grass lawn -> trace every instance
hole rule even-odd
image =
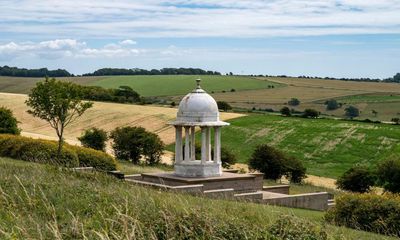
[[[349,96],[338,98],[336,100],[342,103],[352,104],[353,103],[368,103],[373,102],[371,103],[388,102],[400,102],[400,95],[399,95],[395,93],[384,93],[378,94],[380,93],[376,93],[374,94],[365,94]]]
[[[270,85],[278,86],[283,85],[265,80],[261,80],[249,77],[233,76],[214,76],[204,75],[200,76],[192,75],[153,75],[151,76],[115,76],[109,77],[90,83],[92,85],[100,86],[106,88],[117,88],[120,86],[129,86],[143,96],[157,96],[180,95],[185,94],[195,88],[195,79],[199,78],[203,79],[201,85],[207,92],[211,93],[212,91],[217,92],[225,91],[230,92],[232,88],[236,91],[242,90],[261,89],[266,89]]]
[[[329,239],[386,239],[382,236],[329,225],[323,223],[323,212],[295,209],[221,200],[214,200],[201,198],[180,194],[169,193],[135,186],[100,173],[80,173],[49,166],[19,161],[11,159],[0,158],[0,239],[164,239],[203,239],[209,236],[227,236],[231,233],[235,236],[255,236],[282,217],[288,215],[296,218],[303,222],[310,222],[323,229],[327,232]]]

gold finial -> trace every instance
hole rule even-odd
[[[200,79],[196,79],[197,87],[195,88],[200,89],[201,89],[200,85],[201,79],[199,78]]]

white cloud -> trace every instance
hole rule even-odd
[[[118,44],[111,43],[99,48],[89,48],[86,43],[73,39],[55,39],[57,40],[44,41],[36,43],[32,42],[25,42],[19,43],[11,42],[1,45],[0,46],[0,60],[10,60],[15,58],[28,56],[32,57],[36,56],[47,59],[54,59],[66,57],[84,58],[89,57],[107,58],[135,56],[139,55],[143,51]]]
[[[137,44],[137,42],[129,39],[121,41],[120,40],[119,44],[124,45],[133,45]]]
[[[28,34],[39,37],[46,36],[52,38],[59,36],[78,38],[129,38],[119,43],[123,45],[131,45],[135,42],[128,39],[132,36],[139,37],[255,37],[278,36],[376,33],[400,33],[400,0],[276,0],[272,1],[260,0],[219,0],[169,0],[159,1],[119,0],[115,1],[101,0],[94,1],[66,0],[53,1],[43,0],[2,0],[0,4],[0,13],[2,20],[0,24],[1,32],[7,34]]]

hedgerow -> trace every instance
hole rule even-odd
[[[346,194],[335,199],[336,205],[335,207],[327,212],[325,219],[329,222],[341,226],[389,235],[393,235],[400,236],[400,195],[390,194],[379,195],[373,194]]]
[[[103,152],[86,148],[75,146],[66,145],[63,149],[60,157],[57,159],[57,142],[53,141],[38,139],[34,139],[26,137],[4,134],[0,134],[0,156],[23,160],[25,161],[32,162],[42,163],[66,167],[90,166],[100,170],[104,170],[107,171],[116,169],[116,162],[113,157]]]

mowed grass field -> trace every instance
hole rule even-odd
[[[360,119],[369,118],[375,120],[388,121],[397,116],[400,108],[399,94],[400,92],[400,84],[392,83],[358,82],[333,80],[290,78],[283,78],[269,77],[267,78],[258,78],[282,84],[280,88],[252,90],[248,91],[219,93],[212,94],[217,100],[226,101],[239,108],[273,109],[278,112],[282,107],[287,106],[287,102],[292,98],[297,98],[301,101],[300,105],[295,107],[289,106],[289,107],[302,112],[305,108],[312,108],[317,110],[326,115],[331,115],[335,117],[344,117],[344,110],[347,105],[353,105],[361,110]],[[330,99],[335,99],[345,104],[343,107],[335,111],[327,111],[324,102]],[[371,113],[373,109],[379,112],[377,115]]]
[[[283,151],[304,161],[308,173],[313,175],[336,178],[357,163],[366,164],[372,166],[381,160],[391,156],[393,154],[400,154],[400,126],[385,124],[377,124],[354,122],[340,120],[326,119],[308,119],[257,114],[230,120],[231,126],[223,128],[222,135],[222,144],[233,151],[240,162],[247,163],[255,147],[259,144],[269,144]]]
[[[144,96],[162,96],[181,95],[186,94],[197,86],[194,79],[201,78],[201,86],[209,92],[220,92],[224,91],[229,92],[233,89],[236,91],[259,89],[266,89],[272,85],[276,87],[283,85],[281,84],[272,82],[265,79],[258,79],[249,77],[235,76],[214,76],[204,75],[200,76],[192,75],[156,75],[152,76],[123,76],[107,77],[94,82],[91,82],[90,85],[100,86],[106,88],[117,88],[120,86],[129,86],[131,87],[140,94]]]
[[[177,108],[154,106],[146,106],[138,105],[95,102],[93,108],[89,109],[83,116],[69,126],[65,131],[65,137],[70,143],[74,144],[78,143],[77,139],[85,129],[92,127],[98,127],[108,131],[120,126],[141,126],[152,132],[157,133],[166,144],[174,143],[175,139],[175,133],[173,127],[169,126],[168,122],[176,118]],[[0,93],[0,106],[4,106],[11,109],[19,122],[24,135],[39,138],[45,138],[56,139],[55,131],[51,128],[47,122],[34,117],[26,112],[28,108],[25,103],[27,96],[22,94],[16,94]],[[221,118],[225,120],[241,116],[241,114],[231,113],[222,113]]]

